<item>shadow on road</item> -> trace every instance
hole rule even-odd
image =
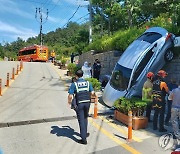
[[[62,128],[61,128],[58,126],[51,126],[52,130],[49,132],[52,134],[54,134],[58,136],[59,137],[66,137],[71,139],[75,141],[76,142],[78,142],[78,139],[73,135],[79,136],[80,138],[80,134],[74,131],[75,130],[68,126],[62,126]]]

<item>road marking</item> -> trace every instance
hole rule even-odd
[[[92,120],[90,120],[91,124],[101,131],[101,132],[110,138],[115,142],[127,150],[134,154],[140,154],[140,152],[139,152],[135,149],[126,144],[119,140],[114,136],[106,130],[105,129],[101,127],[96,123]],[[59,75],[61,80],[63,81],[65,86],[67,86],[66,82],[64,81],[63,80],[60,74],[57,70],[55,66],[53,64],[51,65],[58,74]],[[137,137],[136,139],[132,138],[135,140],[136,140],[138,141]],[[113,125],[112,123],[112,127],[114,127]],[[116,126],[118,128],[119,128],[120,131],[120,128]],[[139,140],[140,143],[140,138]]]
[[[130,152],[134,154],[142,154],[140,152],[130,146],[125,143],[124,143],[118,139],[113,135],[99,125],[91,119],[89,117],[89,122],[95,127],[108,137],[121,146]]]
[[[117,126],[117,125],[113,123],[101,116],[98,117],[101,119],[109,125],[117,130],[122,133],[126,135],[128,135],[128,132],[121,128]],[[142,139],[139,138],[134,136],[134,134],[132,138],[134,138],[132,139],[138,142],[142,142]]]

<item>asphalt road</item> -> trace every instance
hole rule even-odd
[[[128,144],[126,140],[127,136],[127,127],[113,119],[114,118],[105,114],[105,113],[110,111],[99,103],[99,110],[104,114],[97,119],[89,118],[89,125],[88,127],[90,134],[87,145],[82,145],[77,143],[77,139],[80,139],[78,123],[74,111],[70,109],[69,105],[67,103],[67,90],[66,83],[61,79],[65,79],[64,73],[50,63],[39,63],[34,62],[30,63],[24,63],[24,69],[0,98],[0,147],[4,154],[91,154],[109,154],[109,153],[113,154],[120,153],[124,154],[133,153],[139,153],[150,154],[155,153],[159,154],[170,153],[170,150],[165,150],[160,147],[158,142],[159,138],[162,134],[153,131],[150,123],[149,127],[145,130],[133,131],[133,141]],[[5,71],[4,69],[4,65],[10,65],[11,62],[1,62],[7,64],[0,65],[0,69]],[[90,114],[93,110],[93,105],[91,105]]]

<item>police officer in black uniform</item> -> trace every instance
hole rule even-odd
[[[81,144],[87,144],[87,142],[86,138],[89,134],[88,132],[87,134],[88,116],[89,109],[90,107],[91,95],[94,95],[94,91],[91,83],[90,83],[82,78],[83,74],[83,72],[82,70],[78,70],[76,73],[76,75],[77,81],[76,81],[73,83],[71,85],[68,92],[69,93],[68,98],[68,102],[71,106],[73,95],[75,95],[74,97],[76,98],[77,106],[75,109],[77,116],[79,124],[80,130],[80,135],[82,139],[77,141]]]

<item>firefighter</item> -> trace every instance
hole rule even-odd
[[[55,58],[55,52],[54,49],[51,53],[52,64],[53,62],[54,64]]]
[[[159,132],[164,132],[168,131],[164,128],[164,120],[165,104],[165,97],[168,92],[169,92],[166,82],[165,83],[164,79],[167,75],[167,74],[164,70],[160,70],[155,77],[153,83],[153,93],[152,91],[153,97],[153,102],[152,107],[154,108],[155,112],[154,111],[153,125],[153,129],[156,130],[157,130],[157,126],[158,116],[159,118]]]
[[[87,140],[86,139],[89,135],[89,133],[87,133],[88,119],[88,114],[90,106],[91,95],[94,95],[94,91],[91,83],[90,83],[82,78],[83,74],[83,72],[82,70],[78,70],[76,73],[76,76],[77,80],[73,83],[71,85],[69,89],[68,102],[71,106],[73,96],[75,93],[75,95],[77,106],[75,109],[77,116],[79,124],[80,130],[80,132],[81,140],[78,140],[78,143],[83,144],[87,144]]]
[[[146,113],[146,117],[147,117],[149,122],[151,122],[150,115],[151,115],[152,103],[152,96],[153,82],[152,84],[153,80],[154,74],[153,72],[148,72],[146,76],[147,76],[147,79],[143,86],[142,95],[142,100],[147,102]]]

